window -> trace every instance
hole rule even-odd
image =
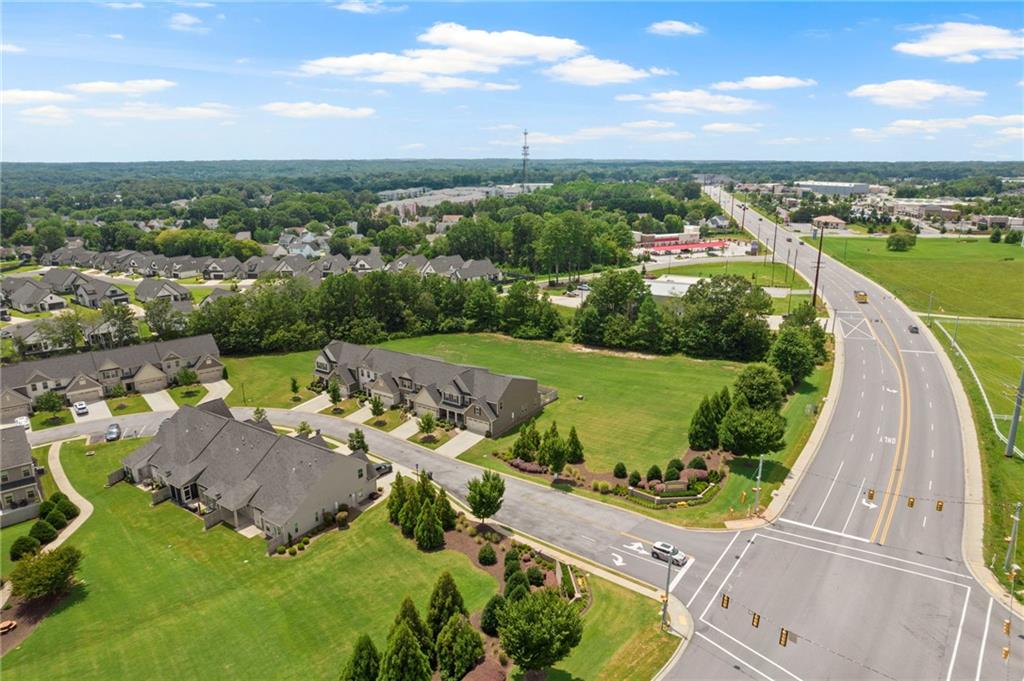
[[[5,482],[9,481],[9,475],[7,471],[3,471],[1,472],[0,473],[0,481]]]
[[[21,474],[22,472],[22,477],[25,478],[30,477],[32,474],[32,467],[30,466],[24,466],[22,469]]]
[[[37,384],[33,383],[32,385],[31,383],[30,390],[33,391],[33,392],[37,390]]]
[[[26,495],[28,500],[30,500],[30,501],[35,499],[35,493],[34,489],[28,489]]]
[[[3,499],[5,507],[9,507],[13,505],[13,495],[9,494],[5,495],[4,495]]]
[[[361,467],[358,471],[357,476],[358,478],[362,479],[364,476],[364,471]]]

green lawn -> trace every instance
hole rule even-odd
[[[14,563],[10,558],[9,552],[12,545],[17,539],[23,536],[27,536],[36,519],[31,519],[4,528],[0,534],[0,565],[0,577],[7,578],[13,569]]]
[[[73,422],[73,417],[69,408],[65,408],[57,413],[50,412],[38,411],[30,417],[31,427],[33,431],[37,431],[52,427],[68,424]]]
[[[43,445],[32,449],[32,454],[36,461],[37,465],[45,467],[46,471],[40,478],[40,482],[44,498],[49,498],[59,490],[49,471],[47,462],[50,445]]]
[[[121,398],[111,398],[106,401],[113,416],[117,416],[136,413],[148,412],[152,410],[142,396],[137,394],[131,394]]]
[[[410,595],[424,614],[433,584],[443,571],[452,572],[470,611],[479,611],[497,588],[495,580],[472,565],[466,557],[454,552],[420,553],[389,524],[382,506],[365,513],[345,532],[334,531],[317,540],[299,559],[266,558],[262,539],[247,539],[222,525],[205,533],[198,519],[169,502],[150,508],[148,495],[125,483],[105,489],[106,476],[136,444],[137,440],[90,447],[97,455],[86,458],[82,442],[65,444],[62,459],[73,485],[94,503],[94,514],[70,542],[85,553],[81,574],[84,584],[68,603],[49,616],[23,644],[3,657],[4,676],[20,680],[178,680],[183,678],[336,679],[359,633],[368,633],[380,649],[403,597]]]
[[[357,411],[360,407],[357,399],[353,398],[349,398],[340,402],[335,406],[329,406],[318,413],[338,417],[339,418]],[[336,407],[339,411],[334,411]]]
[[[580,643],[567,658],[547,674],[550,681],[581,679],[597,681],[649,681],[665,663],[679,644],[679,639],[660,631],[660,603],[612,583],[590,576],[588,582],[594,597],[593,604],[584,616],[584,633]]]
[[[197,304],[210,295],[214,289],[213,287],[189,287],[194,303]]]
[[[288,354],[264,355],[245,357],[222,357],[228,372],[228,379],[234,388],[226,400],[230,406],[254,406],[290,408],[316,395],[305,388],[313,379],[314,361],[319,351],[313,350]],[[300,387],[300,401],[293,401],[290,386],[290,377],[296,377]]]
[[[409,438],[410,441],[419,444],[424,447],[431,449],[436,449],[450,440],[457,431],[452,431],[437,430],[433,433],[434,439],[432,441],[426,442],[423,441],[424,434],[418,433]]]
[[[785,263],[779,262],[774,263],[774,279],[772,262],[717,262],[713,261],[696,263],[688,262],[657,270],[657,274],[671,274],[683,276],[692,276],[707,277],[723,274],[739,275],[761,286],[790,287],[797,290],[810,290],[808,283]]]
[[[12,261],[0,264],[0,271],[4,276],[9,275],[34,271],[41,267],[37,264],[19,264],[21,261]]]
[[[180,406],[190,405],[194,406],[207,394],[208,390],[200,384],[195,384],[186,386],[176,386],[168,389],[167,391],[175,402]]]
[[[1018,245],[990,243],[987,239],[969,240],[918,238],[915,247],[905,252],[887,251],[885,238],[839,238],[825,236],[824,245],[825,251],[888,289],[913,309],[924,312],[928,310],[931,295],[931,312],[954,315],[1024,318],[1024,250]]]
[[[992,573],[1006,588],[1010,587],[1006,574],[1001,569],[1007,546],[1006,537],[1010,536],[1014,503],[1024,500],[1024,461],[1015,456],[1010,458],[1004,457],[1005,445],[995,434],[977,384],[963,361],[953,353],[947,336],[937,329],[936,335],[952,360],[970,402],[977,431],[985,489],[984,551],[985,557],[996,556],[996,566]],[[962,324],[957,333],[957,341],[970,358],[984,384],[999,375],[1001,362],[989,362],[987,352],[979,352],[972,333],[968,332],[966,342],[964,335],[966,325]],[[1010,348],[1014,342],[1012,332],[999,339],[992,335],[986,336],[984,342]],[[1024,564],[1024,545],[1018,543],[1014,563]],[[1024,595],[1018,590],[1016,594],[1019,601],[1024,602]],[[944,326],[952,333],[953,325],[943,322]],[[1021,588],[1019,579],[1015,588]],[[1018,359],[1017,372],[1021,368]],[[1017,442],[1024,444],[1019,436]],[[1007,330],[1016,333],[1016,328]]]
[[[555,420],[563,437],[574,424],[586,452],[587,465],[591,470],[610,471],[619,460],[645,472],[653,462],[663,466],[669,459],[686,451],[689,421],[702,396],[731,384],[742,365],[727,362],[694,360],[680,355],[643,359],[613,353],[576,351],[564,344],[536,341],[521,341],[493,334],[428,336],[388,342],[384,346],[397,350],[438,356],[446,360],[482,366],[497,372],[528,376],[559,390],[559,399],[547,406],[538,420],[538,427],[545,430]],[[469,451],[477,457],[511,447],[516,436],[513,432],[496,440],[486,439]]]
[[[783,298],[772,298],[773,308],[772,314],[784,315],[787,314],[793,309],[803,303],[811,303],[811,296],[808,292],[807,294],[792,294]],[[818,316],[821,317],[827,316],[827,312],[821,305],[821,297],[819,296]]]
[[[403,417],[403,412],[399,409],[389,409],[379,417],[372,416],[363,423],[368,425],[386,432],[393,430],[403,423],[407,419]],[[383,421],[383,424],[378,425],[378,421]]]

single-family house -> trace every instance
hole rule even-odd
[[[81,277],[80,273],[73,269],[51,268],[43,275],[41,280],[43,284],[47,285],[55,294],[64,295],[74,293],[74,286]]]
[[[206,262],[202,272],[203,278],[209,280],[240,279],[244,277],[244,270],[241,262],[233,256],[222,258],[211,258]]]
[[[0,528],[38,516],[39,505],[43,499],[43,493],[39,478],[39,472],[24,430],[18,426],[0,431],[0,496]]]
[[[130,300],[128,293],[114,284],[86,275],[81,275],[81,279],[75,284],[74,295],[78,304],[86,307],[97,308],[101,307],[104,301],[109,301],[115,304],[128,304]]]
[[[350,269],[354,272],[359,273],[382,270],[384,267],[384,263],[381,257],[379,248],[373,246],[368,254],[353,254],[349,260]]]
[[[273,257],[267,256],[252,256],[243,263],[246,278],[255,279],[261,276],[272,272],[277,263]]]
[[[409,271],[419,273],[427,263],[427,258],[423,255],[418,254],[414,255],[407,254],[399,257],[389,263],[385,270],[394,273],[405,271]]]
[[[186,405],[161,424],[156,436],[122,461],[124,477],[136,483],[151,482],[157,489],[153,500],[168,499],[184,507],[201,512],[207,528],[221,522],[237,529],[255,526],[275,545],[315,529],[344,506],[355,506],[366,500],[376,489],[374,467],[363,452],[342,455],[313,440],[282,435],[260,423],[236,420],[221,399],[193,407]]]
[[[135,298],[140,304],[163,298],[173,301],[191,301],[191,291],[173,280],[157,279],[148,278],[141,281],[135,289]]]
[[[421,269],[421,274],[436,274],[444,276],[451,276],[453,272],[463,267],[466,263],[460,255],[448,255],[446,256],[438,256],[428,261]]]
[[[309,260],[301,255],[287,255],[278,262],[273,269],[273,273],[280,276],[291,277],[298,273],[306,272],[310,266]]]
[[[498,282],[501,278],[501,273],[493,264],[489,259],[485,258],[483,259],[473,259],[466,261],[462,267],[452,272],[450,276],[454,279],[466,281],[484,280],[492,282]]]
[[[185,279],[200,276],[206,261],[189,256],[176,256],[169,259],[170,270],[169,277],[176,279]]]
[[[36,280],[25,277],[6,277],[3,282],[4,298],[11,307],[23,313],[31,313],[51,311],[65,308],[67,304],[65,300],[52,292],[49,286]]]
[[[222,298],[238,295],[239,291],[233,291],[223,288],[214,288],[209,295],[202,299],[199,304],[199,307],[204,307],[213,303]]]
[[[45,332],[48,320],[32,320],[12,325],[0,329],[0,337],[11,339],[15,352],[22,356],[27,356],[71,349],[70,345],[66,342],[57,340]]]
[[[335,380],[346,397],[360,393],[378,397],[389,407],[404,406],[418,414],[431,413],[437,418],[489,437],[497,437],[530,419],[541,411],[543,405],[537,381],[526,377],[496,374],[482,368],[449,363],[434,358],[363,346],[336,340],[325,347],[315,360],[314,372],[324,383]]]

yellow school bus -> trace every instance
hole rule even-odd
[[[862,290],[854,290],[854,296],[856,303],[868,303],[868,297],[866,292]]]

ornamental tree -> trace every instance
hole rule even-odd
[[[581,641],[583,626],[577,607],[568,601],[564,600],[553,590],[542,589],[518,601],[508,602],[504,607],[499,628],[499,637],[503,649],[516,664],[525,670],[528,677],[535,677],[544,669],[552,666],[567,656]]]
[[[503,479],[496,473],[492,471],[484,471],[481,478],[471,479],[468,484],[469,491],[467,499],[473,513],[485,524],[487,519],[493,517],[501,508],[505,487]]]

